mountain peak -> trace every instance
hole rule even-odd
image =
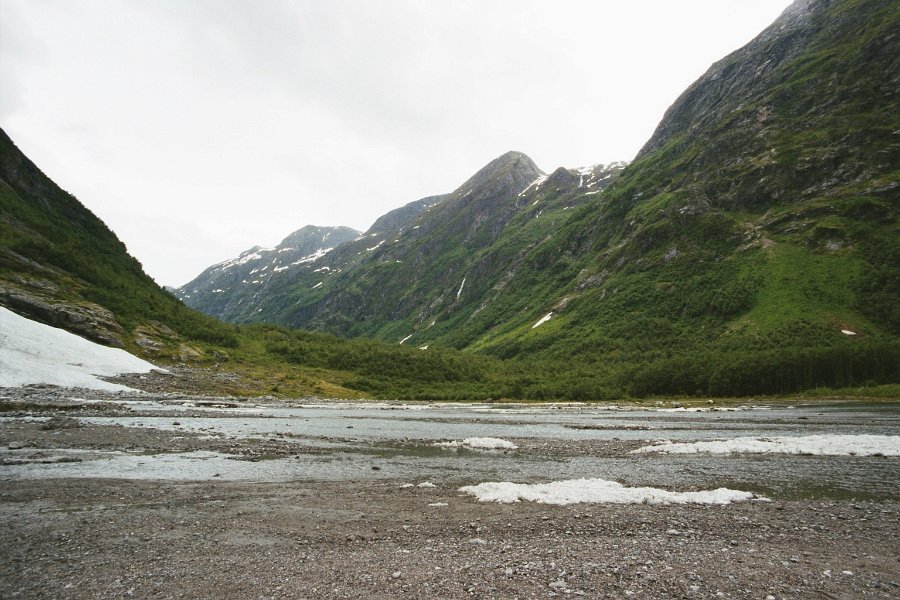
[[[458,196],[467,197],[475,192],[475,196],[488,195],[493,195],[523,188],[545,173],[536,165],[532,159],[523,153],[515,151],[508,151],[487,164],[455,191]]]

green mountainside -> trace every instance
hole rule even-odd
[[[60,324],[100,341],[217,368],[220,362],[258,383],[255,391],[394,398],[462,398],[600,399],[668,394],[726,396],[787,393],[819,387],[844,388],[900,382],[900,239],[897,217],[900,195],[900,3],[896,0],[799,0],[752,42],[721,60],[677,99],[634,162],[544,174],[526,155],[513,151],[495,159],[451,194],[423,199],[388,214],[365,234],[325,252],[324,246],[285,265],[260,253],[267,279],[205,291],[236,299],[207,309],[234,322],[264,321],[272,324],[228,325],[189,310],[151,281],[112,233],[72,197],[55,186],[2,135],[0,147],[0,304],[45,321]],[[189,302],[206,302],[185,287],[178,292]]]
[[[330,252],[299,276],[288,277],[238,320],[262,320],[349,336],[366,336],[423,347],[439,345],[537,364],[535,375],[515,381],[515,392],[530,396],[602,397],[624,393],[736,394],[791,391],[821,385],[838,386],[896,379],[900,370],[900,240],[896,221],[900,187],[900,117],[897,94],[900,84],[900,2],[877,0],[799,0],[752,42],[718,62],[677,99],[635,161],[618,174],[611,172],[604,190],[586,186],[581,172],[561,169],[547,177],[522,153],[505,154],[393,236],[371,235]]]
[[[285,271],[307,267],[335,247],[360,237],[361,233],[348,227],[319,227],[310,225],[293,232],[274,248],[263,248],[256,246],[242,253],[236,258],[219,263],[208,268],[196,278],[181,288],[174,290],[174,294],[192,308],[226,321],[232,321],[256,303],[257,298],[270,295],[270,285],[272,278]]]
[[[122,347],[144,339],[151,345],[187,338],[228,346],[236,343],[232,329],[207,316],[189,310],[149,278],[113,232],[75,198],[58,187],[21,153],[4,131],[0,130],[0,304],[33,319],[66,329],[100,343]]]
[[[900,3],[872,0],[798,1],[751,43],[717,63],[676,101],[638,157],[602,195],[597,205],[579,208],[559,230],[531,253],[532,280],[564,279],[552,302],[568,301],[563,309],[548,302],[518,322],[477,340],[470,346],[500,356],[589,361],[583,385],[588,391],[611,379],[603,372],[627,366],[631,393],[754,393],[897,378],[900,359],[898,307],[900,295],[900,238],[896,221],[900,190],[900,116],[897,93],[900,88]],[[552,309],[554,318],[532,330],[533,320]],[[522,286],[510,293],[528,294]]]
[[[148,277],[113,232],[74,197],[57,186],[15,146],[6,133],[0,130],[0,305],[39,322],[60,327],[99,343],[126,348],[161,365],[186,364],[194,367],[186,377],[172,376],[171,387],[195,393],[251,395],[272,394],[296,396],[469,399],[495,396],[506,387],[507,366],[498,360],[439,349],[429,352],[368,340],[344,340],[328,335],[260,325],[236,327],[190,309]],[[302,252],[310,229],[289,237],[286,241]],[[324,235],[347,236],[347,230],[324,230]]]

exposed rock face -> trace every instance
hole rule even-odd
[[[239,320],[240,315],[259,297],[265,294],[271,278],[275,275],[307,266],[337,246],[360,237],[360,232],[347,227],[328,227],[306,226],[289,235],[275,248],[267,249],[256,246],[244,252],[237,258],[228,260],[208,268],[196,278],[175,291],[175,295],[191,307],[216,317],[228,320]]]
[[[881,2],[849,2],[838,0],[797,0],[771,25],[751,42],[716,63],[672,104],[653,135],[638,154],[637,163],[654,155],[661,167],[681,157],[683,168],[666,182],[671,189],[695,185],[694,197],[703,194],[716,206],[731,209],[758,209],[802,195],[823,194],[835,188],[897,167],[896,145],[886,144],[893,132],[891,124],[878,117],[896,109],[900,87],[900,30],[897,7]]]
[[[447,198],[448,194],[444,194],[424,198],[409,203],[399,208],[393,210],[378,218],[369,229],[366,234],[383,234],[388,235],[392,232],[400,230],[408,226],[422,213],[426,210],[438,204]]]
[[[549,177],[524,153],[511,151],[491,161],[450,194],[421,199],[382,216],[362,237],[339,246],[327,254],[291,270],[273,274],[253,297],[244,296],[225,313],[214,313],[234,321],[270,321],[303,328],[319,329],[346,335],[373,335],[396,341],[407,337],[410,329],[429,329],[432,322],[464,318],[463,304],[470,313],[505,289],[535,240],[555,231],[567,209],[591,202],[620,174],[625,162],[574,169],[559,168]],[[522,234],[528,241],[511,239]]]
[[[789,6],[776,21],[745,46],[713,64],[705,74],[685,90],[666,112],[654,133],[638,154],[638,159],[659,148],[674,136],[685,131],[695,130],[716,122],[733,110],[735,99],[751,97],[767,89],[777,75],[776,67],[794,58],[803,50],[816,32],[810,25],[814,12],[822,13],[822,4],[831,4],[831,0],[798,0]],[[757,118],[762,122],[775,117],[771,108],[763,105],[757,108]]]
[[[94,303],[82,303],[76,304],[53,301],[28,292],[20,288],[15,288],[8,284],[0,281],[0,304],[25,317],[66,330],[101,344],[114,347],[124,347],[122,341],[125,332],[116,320],[112,312]]]

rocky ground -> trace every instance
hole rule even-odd
[[[7,479],[0,484],[0,598],[508,598],[557,597],[622,598],[900,598],[900,503],[894,501],[810,500],[739,503],[727,506],[581,505],[562,506],[480,503],[451,486],[402,487],[400,481],[247,483],[231,481],[169,482],[104,479]],[[246,461],[297,452],[289,440],[270,439],[262,456],[257,442],[111,426],[79,426],[74,416],[122,410],[106,405],[73,404],[63,395],[34,389],[2,399],[5,414],[53,416],[50,421],[0,423],[3,461],[41,461],[41,453],[63,448],[138,450],[151,453],[204,449],[224,452]],[[587,451],[621,455],[632,447],[627,441],[602,447],[571,447],[573,453]],[[563,452],[552,446],[541,451]]]

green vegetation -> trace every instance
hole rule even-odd
[[[523,154],[506,154],[401,231],[347,243],[322,259],[330,275],[309,271],[273,278],[267,302],[235,320],[256,319],[357,338],[346,339],[267,325],[226,325],[188,310],[148,279],[113,234],[78,202],[54,186],[7,141],[0,149],[0,247],[0,283],[27,288],[31,280],[62,301],[96,303],[113,311],[132,350],[140,327],[156,328],[163,347],[148,354],[240,374],[243,383],[223,383],[220,392],[418,399],[470,399],[599,400],[661,396],[742,396],[854,390],[851,395],[895,396],[900,376],[900,233],[897,219],[900,159],[896,80],[900,17],[894,3],[846,0],[816,7],[803,28],[778,28],[721,61],[678,100],[642,153],[599,194],[581,186],[578,175],[559,170],[541,187],[530,188],[538,170]]]

